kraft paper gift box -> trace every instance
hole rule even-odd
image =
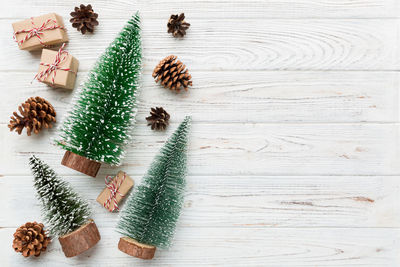
[[[64,25],[62,17],[54,13],[43,15],[36,17],[30,18],[22,21],[16,22],[12,24],[14,31],[14,38],[18,43],[19,48],[23,50],[30,50],[28,51],[39,49],[46,46],[54,45],[64,43],[68,41],[68,37]]]
[[[61,54],[59,55],[60,61],[56,69],[48,73],[48,75],[41,77],[40,73],[46,71],[49,67],[48,65],[54,64],[58,53],[60,53],[60,50],[56,51],[48,49],[43,49],[42,52],[39,68],[37,78],[38,80],[51,86],[57,88],[73,89],[74,88],[79,64],[78,60],[67,52],[62,50],[62,46],[61,50]],[[54,83],[52,82],[54,78]]]
[[[113,179],[108,181],[106,188],[100,193],[96,200],[99,203],[111,212],[117,209],[118,211],[118,206],[115,206],[115,202],[118,204],[134,185],[134,182],[125,172],[119,171],[117,175]],[[112,196],[112,190],[109,189],[114,188],[114,193]]]

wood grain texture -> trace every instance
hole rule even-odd
[[[238,228],[247,227],[285,228],[344,227],[364,228],[371,227],[388,227],[392,228],[400,226],[400,213],[398,206],[400,199],[400,176],[345,176],[339,177],[329,176],[215,176],[189,176],[183,211],[178,224],[195,229],[204,227],[213,228],[233,227]],[[39,202],[35,197],[32,175],[24,176],[6,176],[2,178],[0,194],[9,200],[3,207],[3,213],[9,215],[0,218],[0,225],[7,227],[17,227],[23,222],[29,220],[39,220],[40,208]],[[93,210],[93,218],[98,226],[114,228],[118,220],[118,214],[109,212],[96,201],[97,196],[105,188],[104,176],[95,179],[85,176],[62,176],[84,197],[89,200]],[[133,176],[135,183],[139,184],[142,176]],[[29,205],[21,205],[21,203],[32,203]],[[106,175],[115,175],[113,171]],[[123,200],[120,206],[124,206]]]
[[[94,221],[90,219],[90,221],[72,232],[58,238],[58,240],[64,253],[66,257],[74,257],[81,254],[95,246],[101,239],[100,234],[96,225]]]
[[[189,18],[200,18],[205,20],[212,18],[224,19],[229,18],[308,18],[312,17],[335,18],[366,18],[370,17],[375,18],[398,18],[400,9],[397,0],[298,0],[294,1],[282,0],[255,0],[250,2],[245,0],[191,0],[181,1],[175,4],[171,1],[165,0],[140,0],[136,1],[124,0],[115,0],[111,1],[103,0],[97,0],[92,2],[94,9],[99,15],[100,21],[105,18],[119,18],[128,12],[134,12],[139,9],[143,16],[147,18],[156,18],[166,22],[170,14],[176,13],[182,11],[186,13]],[[14,0],[7,4],[7,9],[0,10],[0,17],[7,18],[25,18],[37,14],[42,14],[56,11],[62,14],[69,14],[75,6],[80,3],[73,1],[39,0],[35,0],[28,10],[20,8],[28,3],[22,0]]]
[[[50,263],[54,266],[122,266],[128,265],[141,266],[203,266],[334,266],[384,266],[391,267],[400,265],[398,258],[400,231],[396,229],[385,229],[373,228],[361,229],[331,228],[298,229],[290,228],[284,229],[266,228],[202,228],[182,227],[178,229],[173,247],[168,250],[157,250],[155,257],[151,262],[135,259],[119,251],[117,246],[120,236],[112,229],[105,228],[98,225],[103,239],[93,248],[77,257],[70,259],[58,256],[63,253],[57,241],[50,244],[47,252],[37,259],[29,261],[25,259],[11,250],[4,251],[4,264],[12,266],[42,266]],[[13,229],[4,228],[0,230],[1,240],[10,243]],[[103,231],[110,234],[102,235]]]
[[[80,172],[89,176],[96,177],[97,174],[99,169],[100,169],[101,163],[86,158],[82,156],[76,154],[70,151],[66,150],[62,159],[61,164],[76,171]]]
[[[117,247],[120,236],[115,230],[118,214],[108,212],[94,200],[104,188],[104,176],[116,174],[118,170],[126,171],[138,184],[155,154],[185,115],[191,114],[194,120],[189,153],[189,176],[183,211],[172,247],[168,250],[158,250],[150,265],[160,266],[400,266],[400,241],[399,73],[400,68],[399,53],[400,4],[398,0],[209,0],[91,1],[100,21],[95,34],[83,36],[68,23],[69,13],[79,2],[48,0],[16,0],[3,3],[0,13],[0,83],[2,90],[0,101],[0,201],[4,204],[0,220],[0,250],[1,266],[144,266],[150,264],[121,253]],[[71,93],[66,90],[55,90],[36,82],[29,84],[38,68],[41,53],[20,51],[12,40],[12,22],[50,12],[56,12],[64,17],[70,39],[67,50],[80,61],[78,83],[82,82],[92,66],[126,21],[136,10],[140,10],[143,23],[144,71],[134,142],[129,146],[124,165],[120,167],[102,166],[96,180],[60,165],[64,151],[51,145],[50,139],[56,136],[54,129],[33,137],[8,132],[6,125],[9,117],[19,104],[31,96],[39,95],[50,101],[57,109],[59,123],[71,101]],[[25,259],[11,249],[12,234],[18,226],[27,221],[40,220],[41,211],[32,186],[32,178],[27,162],[31,153],[38,155],[74,186],[76,190],[93,205],[93,217],[103,238],[94,248],[72,259],[65,258],[57,240],[39,259]],[[150,75],[157,62],[169,54],[176,54],[189,68],[194,84],[188,93],[176,95],[156,85]],[[145,120],[150,107],[163,106],[171,115],[171,124],[166,133],[152,133]],[[170,14],[184,11],[191,26],[185,39],[177,40],[166,33],[166,23]]]
[[[242,20],[228,19],[223,24],[216,20],[191,19],[192,26],[184,39],[178,40],[167,34],[160,20],[143,18],[143,27],[144,68],[151,71],[161,59],[170,54],[176,54],[182,62],[186,64],[195,79],[195,71],[200,70],[342,70],[399,70],[398,41],[399,21],[395,19],[314,19],[303,20],[273,19],[246,19]],[[79,71],[89,70],[99,56],[113,39],[132,14],[124,14],[121,19],[104,19],[98,28],[96,34],[83,36],[68,25],[70,41],[66,49],[80,61]],[[0,25],[0,31],[4,37],[0,41],[3,51],[0,55],[0,70],[24,70],[31,71],[37,69],[40,52],[28,53],[21,53],[12,39],[12,29],[4,19]]]
[[[336,175],[400,175],[399,152],[398,140],[399,136],[399,126],[392,124],[255,124],[251,123],[237,124],[197,124],[194,116],[189,149],[188,173],[194,175],[232,175],[237,174],[260,175],[319,175],[323,174]],[[0,139],[9,141],[2,147],[0,154],[2,158],[7,159],[8,164],[2,167],[0,174],[15,175],[30,173],[27,164],[29,155],[34,153],[51,166],[60,174],[75,174],[79,173],[60,165],[64,151],[60,148],[50,145],[50,139],[54,137],[54,130],[46,131],[38,136],[19,136],[15,133],[10,133],[6,127],[2,127],[0,134]],[[177,122],[173,119],[171,124],[166,132],[154,133],[144,124],[138,123],[134,131],[133,143],[129,147],[121,168],[129,174],[143,174],[155,155],[169,136],[177,126]],[[99,178],[111,168],[104,163],[99,172]]]
[[[133,257],[136,257],[145,260],[152,260],[156,251],[156,247],[154,246],[144,244],[140,243],[137,241],[128,237],[121,237],[118,244],[118,249],[123,252]]]
[[[352,72],[338,71],[325,72],[317,71],[248,71],[240,72],[224,71],[220,72],[200,71],[196,72],[195,85],[187,92],[177,94],[164,89],[155,83],[150,71],[144,71],[140,93],[138,120],[144,122],[149,113],[151,107],[162,106],[171,114],[174,121],[181,121],[186,114],[191,114],[195,117],[197,122],[210,122],[217,123],[226,122],[235,123],[248,122],[261,123],[272,122],[278,123],[303,122],[323,123],[342,122],[399,122],[399,99],[398,95],[400,76],[397,72],[366,72],[356,71]],[[26,100],[28,96],[40,96],[52,103],[56,110],[59,122],[68,108],[73,94],[69,90],[54,89],[38,82],[30,83],[35,73],[19,72],[8,72],[2,74],[14,77],[14,81],[6,86],[7,94],[3,95],[0,113],[5,115],[0,118],[0,123],[8,123],[9,117],[19,104]],[[79,72],[77,86],[86,79],[87,72]]]

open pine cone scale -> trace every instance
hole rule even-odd
[[[150,115],[152,116],[146,117],[147,122],[148,120],[148,125],[151,125],[151,129],[154,130],[165,130],[169,123],[170,115],[161,107],[154,107],[156,108],[151,108]]]
[[[26,128],[28,137],[32,132],[37,134],[44,128],[52,128],[52,124],[56,122],[56,113],[52,105],[46,100],[40,97],[31,97],[19,106],[18,109],[20,116],[17,112],[13,112],[13,115],[8,126],[12,132],[14,130],[19,134],[21,134],[23,129]]]
[[[45,251],[47,247],[50,242],[50,238],[46,235],[43,224],[35,222],[27,222],[27,223],[19,227],[14,234],[14,238],[12,246],[16,252],[20,252],[24,257],[35,256],[40,256],[41,252]]]
[[[152,75],[155,79],[156,83],[157,82],[161,81],[161,85],[174,91],[179,92],[182,86],[187,91],[189,86],[192,86],[191,76],[183,63],[179,60],[177,60],[177,56],[171,55],[163,59],[155,68]]]
[[[83,34],[87,32],[91,32],[91,34],[94,30],[94,27],[98,25],[99,24],[97,20],[98,16],[98,14],[94,12],[91,5],[90,4],[86,6],[82,4],[81,3],[80,7],[75,7],[74,11],[70,13],[71,17],[70,22],[71,22],[73,27],[75,28]]]
[[[179,14],[181,15],[171,15],[167,25],[168,29],[168,33],[173,33],[171,34],[175,37],[184,37],[185,33],[186,35],[186,31],[190,26],[190,24],[184,21],[185,17],[184,13]]]

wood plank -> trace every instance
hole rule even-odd
[[[196,123],[196,116],[194,120],[189,151],[189,173],[195,175],[230,175],[237,174],[260,175],[319,175],[323,174],[336,175],[400,175],[399,141],[399,125],[391,124],[254,124],[250,123],[236,124],[218,124]],[[1,149],[0,161],[8,163],[1,166],[0,174],[16,175],[29,173],[27,162],[29,155],[34,153],[50,164],[61,174],[77,174],[72,170],[60,165],[61,159],[65,151],[50,145],[49,139],[55,136],[54,131],[44,131],[40,136],[19,136],[15,133],[10,133],[6,127],[1,127],[0,134],[0,140],[8,140]],[[128,149],[126,158],[122,167],[126,172],[133,174],[143,174],[155,155],[167,138],[177,126],[177,121],[173,118],[172,123],[166,132],[153,132],[144,124],[139,123],[135,128],[133,142]],[[109,166],[103,165],[99,172],[100,177],[110,170]]]
[[[180,221],[181,226],[200,227],[297,227],[302,228],[325,227],[400,227],[400,213],[398,206],[400,199],[400,177],[396,176],[379,177],[351,176],[314,176],[310,177],[296,176],[289,177],[263,176],[208,176],[188,176],[185,203]],[[33,179],[31,175],[25,176],[5,176],[0,179],[0,192],[5,201],[3,207],[3,213],[8,215],[0,218],[0,227],[18,227],[20,223],[29,218],[36,218],[35,214],[41,214],[39,201],[35,199],[36,193],[33,187]],[[104,176],[99,176],[96,180],[86,176],[67,176],[62,177],[71,183],[80,194],[91,203],[95,221],[100,222],[103,227],[114,227],[118,220],[118,214],[110,213],[96,202],[96,198],[104,188]],[[133,176],[137,186],[140,182],[142,176]],[[111,171],[108,175],[116,175]]]
[[[214,266],[218,265],[241,266],[398,266],[400,262],[398,258],[400,229],[389,229],[369,228],[365,229],[347,228],[328,229],[324,228],[306,229],[276,228],[195,228],[178,227],[173,246],[168,250],[157,250],[155,257],[150,263],[155,266]],[[96,247],[75,258],[67,259],[62,254],[60,246],[57,240],[50,244],[48,252],[34,260],[29,260],[29,266],[43,266],[50,262],[54,266],[89,266],[125,266],[129,264],[137,266],[148,266],[148,262],[133,258],[117,250],[117,245],[120,235],[116,233],[114,228],[103,228],[101,222],[97,222],[102,239]],[[4,257],[2,263],[7,265],[26,266],[27,260],[10,249],[3,250]],[[11,244],[14,228],[0,229],[0,236],[4,244]]]
[[[316,122],[320,123],[339,122],[399,122],[399,101],[398,96],[400,76],[397,72],[307,72],[278,71],[218,72],[208,72],[199,71],[194,78],[195,86],[187,93],[176,94],[164,89],[155,83],[149,71],[145,71],[143,75],[139,106],[138,121],[144,122],[149,113],[151,107],[162,105],[172,116],[175,121],[183,120],[185,114],[191,113],[197,121],[218,123],[223,122],[263,122]],[[68,90],[54,89],[38,82],[30,83],[34,74],[25,72],[8,72],[7,76],[13,76],[13,82],[7,85],[7,93],[2,97],[4,104],[0,105],[0,114],[5,114],[0,119],[0,123],[8,123],[10,114],[16,110],[18,105],[29,97],[38,95],[50,101],[57,111],[58,118],[62,118],[69,106],[73,94]],[[86,77],[87,72],[79,72],[76,89]]]
[[[207,20],[193,19],[192,23],[199,26],[193,28],[183,40],[177,40],[167,34],[160,24],[160,20],[149,19],[143,21],[144,68],[151,71],[161,59],[170,54],[176,54],[184,62],[195,77],[197,70],[347,70],[399,70],[398,41],[399,21],[394,19],[320,19],[298,20],[277,19],[267,20],[248,19],[242,20],[227,20],[224,24],[217,20]],[[99,56],[126,22],[126,19],[107,19],[99,26],[96,34],[83,36],[68,25],[69,30],[70,42],[67,48],[80,62],[80,71],[89,70]],[[40,52],[31,53],[19,50],[12,39],[12,30],[8,20],[4,20],[0,25],[0,32],[9,37],[0,40],[3,51],[0,56],[0,70],[14,70],[37,71]]]
[[[159,266],[400,266],[400,211],[398,205],[400,198],[399,115],[399,29],[400,5],[398,0],[240,0],[192,0],[176,2],[169,0],[132,1],[128,0],[96,0],[91,2],[101,18],[95,34],[83,36],[70,26],[68,14],[78,2],[47,0],[21,1],[7,1],[0,12],[0,76],[3,92],[0,108],[0,146],[0,199],[3,203],[4,216],[0,216],[1,265],[8,266],[125,266],[134,264],[148,267],[148,263],[127,256],[117,249],[119,237],[115,230],[118,214],[111,214],[94,201],[104,186],[104,177],[123,168],[138,182],[159,149],[185,115],[192,113],[194,120],[190,149],[188,185],[183,213],[178,225],[175,241],[170,250],[159,250],[151,264]],[[54,130],[35,137],[19,136],[6,130],[7,118],[17,105],[32,94],[47,97],[56,107],[61,121],[72,95],[65,90],[54,90],[37,83],[29,84],[39,64],[40,52],[31,53],[20,51],[12,41],[11,22],[49,12],[57,12],[64,16],[71,40],[68,50],[81,61],[80,81],[125,22],[138,8],[143,15],[144,80],[134,141],[128,149],[126,164],[118,168],[103,166],[96,180],[61,166],[62,150],[50,145],[49,139],[56,135]],[[30,220],[40,220],[41,210],[35,198],[27,161],[30,153],[36,153],[72,184],[93,206],[94,216],[102,237],[98,246],[77,258],[65,259],[57,240],[51,244],[49,252],[36,259],[25,259],[11,249],[12,235],[16,227]],[[195,85],[189,93],[176,95],[155,85],[150,76],[152,70],[160,59],[173,52],[189,67]],[[172,114],[172,123],[166,133],[153,133],[145,124],[148,108],[155,105],[164,107]],[[176,40],[166,33],[166,22],[170,14],[183,11],[192,25],[184,40]]]
[[[119,18],[126,15],[127,11],[131,13],[139,10],[147,18],[157,18],[167,20],[170,14],[182,11],[186,13],[189,18],[199,18],[203,19],[216,18],[220,19],[231,18],[304,18],[314,17],[335,18],[351,17],[354,18],[378,17],[382,18],[399,17],[399,6],[396,0],[360,0],[356,1],[340,0],[336,0],[333,2],[329,0],[298,0],[294,1],[280,0],[267,1],[259,0],[252,1],[250,5],[246,0],[218,0],[214,1],[206,0],[188,0],[179,2],[179,9],[173,2],[164,0],[139,1],[119,0],[109,1],[103,0],[97,0],[93,5],[95,11],[99,14],[100,24],[103,18]],[[0,10],[0,17],[7,18],[24,17],[29,17],[33,15],[55,12],[65,16],[69,16],[69,14],[77,2],[71,3],[67,1],[46,0],[35,0],[28,10],[28,8],[20,8],[27,3],[21,0],[14,0],[7,4],[7,9]]]

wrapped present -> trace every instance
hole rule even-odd
[[[125,172],[119,171],[117,175],[113,178],[109,176],[106,177],[106,187],[100,194],[97,198],[96,201],[99,203],[111,212],[115,210],[119,210],[118,204],[121,200],[129,191],[133,186],[134,182]]]
[[[17,42],[20,49],[25,50],[32,50],[39,49],[45,46],[47,46],[64,43],[68,41],[68,37],[63,22],[62,17],[54,13],[44,15],[40,16],[13,23],[14,34],[13,39]]]
[[[74,89],[76,77],[79,64],[78,60],[68,53],[67,51],[63,50],[65,45],[64,43],[58,51],[46,49],[42,49],[41,61],[39,67],[39,71],[34,78],[53,87],[57,87],[61,88]]]

